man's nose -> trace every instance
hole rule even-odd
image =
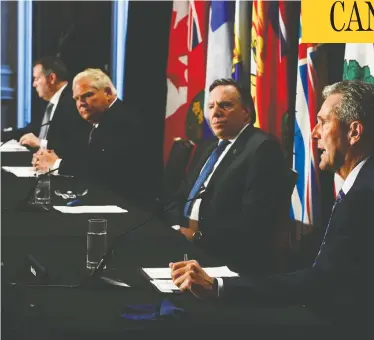
[[[316,124],[311,133],[312,140],[313,139],[318,139],[319,134],[318,132],[319,124]]]

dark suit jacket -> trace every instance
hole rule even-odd
[[[301,270],[295,272],[264,277],[255,277],[231,279],[224,279],[224,294],[226,298],[251,301],[262,300],[304,304],[327,314],[332,318],[364,318],[368,311],[368,298],[371,291],[373,267],[372,258],[373,254],[374,204],[374,156],[370,157],[359,173],[354,184],[345,197],[335,208],[326,235],[326,242],[322,248],[314,267]]]
[[[60,166],[60,173],[65,174],[72,174],[92,181],[118,193],[123,196],[134,198],[148,196],[150,189],[150,184],[146,172],[151,171],[146,165],[147,155],[146,146],[144,142],[144,130],[136,110],[128,107],[119,99],[104,113],[102,119],[92,135],[92,139],[90,145],[88,145],[88,135],[86,141],[86,147],[85,152],[81,154],[80,160],[63,159]]]
[[[53,149],[61,157],[74,157],[82,152],[82,148],[86,141],[91,126],[84,120],[80,116],[73,99],[70,84],[68,84],[62,92],[49,127],[47,138],[48,142],[47,149]],[[27,133],[34,133],[34,135],[38,136],[40,132],[40,128],[44,114],[44,112],[40,113],[36,113],[32,122],[27,127],[2,135],[7,139],[15,139],[19,140],[21,136]]]
[[[222,261],[234,270],[256,272],[268,271],[272,268],[274,243],[274,234],[281,207],[285,199],[285,181],[286,167],[279,144],[272,138],[259,129],[248,126],[237,139],[216,169],[207,187],[200,206],[199,215],[199,228],[204,235],[198,245]],[[183,218],[183,209],[186,199],[202,168],[217,143],[207,146],[193,170],[189,173],[187,182],[182,186],[176,198],[169,207],[165,215],[166,222],[187,226],[187,222]]]

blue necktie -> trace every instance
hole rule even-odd
[[[227,140],[222,140],[218,145],[213,151],[207,161],[189,194],[188,199],[189,200],[193,199],[198,193],[201,189],[202,186],[213,170],[215,164],[227,146],[231,142]],[[184,210],[184,216],[189,218],[191,211],[192,201],[188,201],[185,205]]]
[[[341,189],[338,194],[332,208],[332,210],[327,227],[325,233],[322,244],[321,245],[319,253],[318,253],[313,265],[314,267],[316,264],[317,260],[322,248],[324,245],[326,241],[326,237],[329,229],[334,211],[338,203],[339,203],[344,199],[345,195],[344,191]]]

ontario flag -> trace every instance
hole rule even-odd
[[[165,123],[163,152],[164,164],[167,162],[174,138],[178,137],[190,139],[194,142],[200,141],[203,136],[204,114],[203,110],[204,100],[204,92],[206,68],[206,57],[208,14],[209,2],[203,1],[182,0],[173,2],[173,8],[169,39],[169,48],[167,70],[167,99]]]
[[[287,1],[267,1],[257,0],[253,1],[252,18],[251,84],[251,92],[255,105],[257,113],[257,120],[255,125],[277,137],[283,145],[286,143],[287,133],[286,129],[289,109],[288,105],[288,83],[287,74],[289,47],[288,48],[287,23],[288,20],[286,15]]]
[[[317,145],[312,140],[311,133],[317,122],[317,114],[322,103],[322,87],[327,84],[327,69],[326,56],[321,44],[302,43],[301,38],[302,25],[300,20],[299,42],[297,76],[294,137],[293,160],[293,168],[298,174],[297,182],[292,197],[292,208],[291,217],[307,225],[319,226],[320,222],[320,189]]]

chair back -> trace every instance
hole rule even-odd
[[[190,160],[191,154],[195,145],[192,141],[178,137],[174,139],[172,147],[169,156],[168,160],[164,168],[162,188],[161,196],[162,200],[167,201],[169,197],[175,193],[178,189],[185,178],[187,166]]]
[[[281,271],[287,271],[288,267],[289,259],[291,252],[291,247],[292,225],[290,216],[291,204],[291,200],[292,194],[298,178],[298,173],[291,168],[287,173],[287,187],[286,189],[287,199],[283,204],[279,219],[279,223],[276,227],[275,244],[275,254],[276,270]]]

